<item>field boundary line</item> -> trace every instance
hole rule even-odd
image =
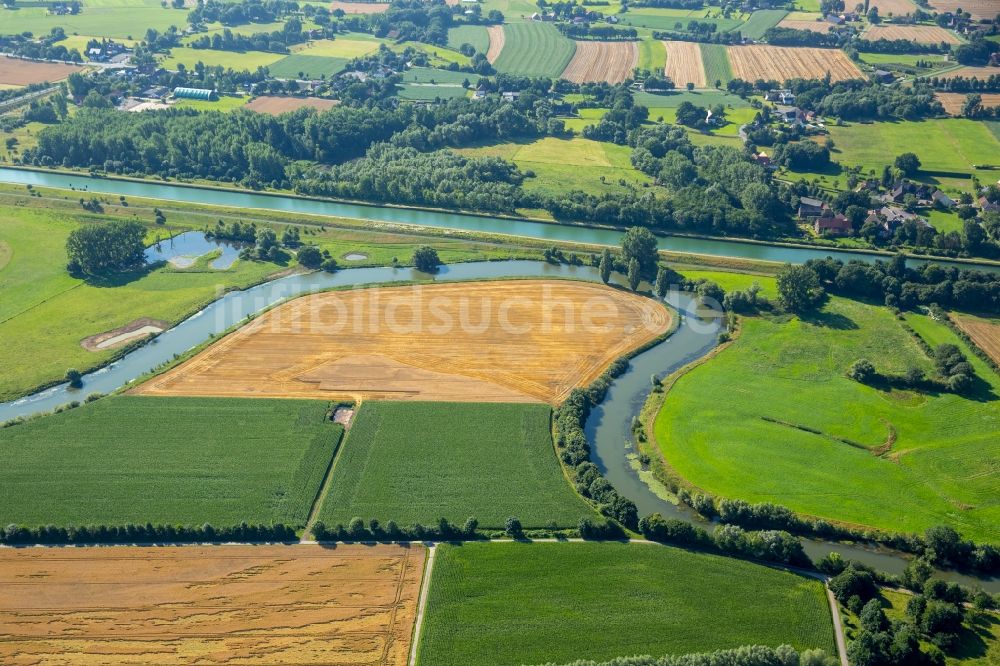
[[[408,666],[415,666],[419,641],[422,631],[423,620],[426,608],[433,567],[437,548],[437,544],[432,544],[428,546],[428,555],[425,566],[423,575],[418,604],[417,613],[415,618],[410,653],[408,661]]]
[[[341,455],[342,450],[346,445],[348,437],[348,429],[344,428],[343,432],[337,444],[337,447],[332,456],[317,494],[312,503],[299,543],[303,543],[311,533],[312,528],[319,517],[319,513],[323,503],[328,493],[332,480],[334,469]],[[361,404],[359,400],[356,404],[356,410],[360,409]]]

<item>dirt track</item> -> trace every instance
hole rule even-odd
[[[807,78],[820,79],[829,71],[834,82],[863,77],[861,71],[841,50],[813,48],[798,48],[757,45],[729,46],[727,50],[734,77],[749,81],[760,79],[777,81],[781,83],[791,78]]]
[[[7,665],[34,664],[166,664],[191,663],[272,664],[406,664],[426,550],[423,546],[339,546],[332,548],[298,545],[291,546],[127,547],[21,549],[0,549],[0,635],[0,663]]]
[[[666,58],[665,75],[671,79],[678,88],[683,88],[689,83],[693,83],[696,88],[705,88],[707,84],[700,46],[699,43],[678,41],[664,41],[667,56]]]
[[[489,48],[486,56],[488,61],[492,64],[496,61],[503,49],[505,44],[505,33],[502,25],[489,25],[487,29],[489,37]]]
[[[611,361],[667,330],[670,314],[651,300],[604,286],[568,281],[518,280],[471,283],[440,284],[331,292],[302,297],[274,309],[175,368],[135,389],[136,394],[254,397],[308,397],[326,399],[373,399],[560,403],[574,387],[591,383]]]
[[[576,41],[576,52],[563,73],[562,78],[576,83],[597,82],[605,82],[617,84],[631,77],[638,62],[638,47],[636,42],[626,42],[622,41],[610,42],[584,41]]]
[[[37,62],[4,56],[0,56],[0,84],[23,86],[34,83],[49,82],[57,82],[67,78],[71,73],[83,71],[85,67],[48,62]]]
[[[954,33],[937,26],[897,25],[888,25],[886,26],[873,26],[864,33],[865,38],[871,40],[885,39],[890,40],[907,40],[927,44],[939,44],[943,42],[950,44],[959,44],[960,40]]]

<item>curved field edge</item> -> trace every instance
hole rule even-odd
[[[978,400],[951,395],[926,395],[896,391],[884,392],[852,382],[842,375],[856,358],[869,357],[884,371],[899,372],[909,364],[929,371],[929,361],[915,353],[916,344],[887,310],[834,298],[826,315],[871,323],[875,316],[880,340],[858,344],[865,334],[841,330],[830,336],[797,320],[776,323],[759,317],[742,317],[740,334],[732,343],[671,377],[662,396],[654,393],[643,414],[655,471],[660,478],[719,497],[780,504],[802,515],[852,527],[872,527],[892,532],[920,532],[934,524],[949,524],[976,541],[996,542],[999,508],[990,489],[991,468],[1000,456],[1000,417]],[[1000,379],[945,326],[922,315],[908,314],[905,321],[933,346],[947,341],[963,347],[986,386],[983,400],[993,401]],[[825,349],[802,349],[802,338],[821,336]],[[809,366],[807,351],[826,359]],[[784,354],[796,360],[784,366],[776,357]],[[798,336],[781,329],[794,326]]]
[[[677,654],[721,649],[754,643],[768,645],[790,644],[800,649],[821,648],[834,655],[832,619],[822,583],[795,574],[742,561],[643,542],[621,543],[608,542],[530,543],[495,542],[439,545],[418,650],[418,664],[461,663],[471,666],[564,663],[580,659],[605,660],[632,654]]]

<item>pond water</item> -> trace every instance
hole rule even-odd
[[[198,258],[216,250],[221,250],[221,254],[209,263],[210,268],[224,270],[230,268],[237,259],[242,248],[240,244],[224,240],[208,238],[202,231],[190,231],[156,242],[145,250],[145,257],[147,262],[152,263],[166,261],[179,268],[185,268],[193,265]]]

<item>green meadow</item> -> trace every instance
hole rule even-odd
[[[549,23],[534,22],[508,24],[504,26],[505,40],[503,49],[493,66],[500,72],[525,76],[543,76],[553,78],[559,77],[575,53],[575,43],[562,35],[557,28]]]
[[[472,543],[438,546],[418,656],[420,665],[446,664],[516,666],[521,664],[566,663],[581,659],[602,661],[642,653],[656,656],[710,651],[752,644],[776,646],[788,643],[799,649],[821,648],[833,654],[832,620],[821,582],[739,560],[651,544],[603,543]]]
[[[702,43],[700,46],[707,85],[714,86],[716,81],[720,81],[723,87],[734,78],[726,49],[724,45]]]
[[[342,71],[351,58],[298,54],[294,54],[283,57],[279,59],[266,65],[271,76],[282,79],[301,78],[313,78],[330,77]]]
[[[443,100],[468,97],[469,93],[466,89],[460,86],[450,85],[408,84],[403,84],[400,88],[398,95],[401,99],[420,100],[434,100],[439,99]]]
[[[788,13],[785,9],[773,9],[771,10],[760,10],[753,12],[750,18],[740,27],[740,31],[743,36],[756,40],[760,40],[764,37],[764,33],[769,29],[776,26]]]
[[[491,403],[371,402],[363,402],[335,463],[329,489],[319,516],[327,525],[346,524],[353,518],[391,520],[402,526],[413,523],[432,524],[442,517],[460,525],[470,516],[476,517],[482,527],[502,529],[507,518],[516,515],[526,528],[542,528],[552,524],[562,527],[576,527],[581,517],[593,515],[593,510],[569,485],[558,462],[550,434],[550,409],[547,405]]]
[[[639,51],[638,68],[662,74],[666,63],[666,49],[662,41],[653,39],[644,39],[639,42]]]
[[[0,9],[0,34],[14,34],[30,32],[37,36],[48,35],[53,27],[62,27],[67,34],[96,35],[113,38],[141,39],[150,27],[162,32],[173,25],[182,30],[187,24],[187,11],[161,7],[159,0],[87,0],[78,15],[49,15],[45,7],[27,7],[11,10]]]
[[[854,361],[866,357],[883,373],[901,373],[912,366],[931,372],[931,361],[888,309],[835,297],[819,312],[803,317],[744,317],[738,339],[728,348],[680,378],[668,394],[655,423],[655,435],[665,460],[678,476],[702,490],[722,497],[777,503],[811,516],[894,531],[918,532],[937,524],[949,524],[971,539],[996,542],[1000,539],[1000,511],[992,475],[1000,459],[1000,412],[997,408],[1000,380],[980,359],[965,351],[981,380],[972,396],[878,390],[849,380],[844,374]],[[945,325],[913,313],[905,318],[932,346],[946,342],[965,346]]]
[[[206,49],[196,49],[188,47],[176,47],[171,49],[170,54],[161,64],[165,69],[176,70],[179,64],[183,64],[187,70],[193,70],[197,62],[202,62],[207,66],[212,67],[221,66],[228,69],[254,71],[261,67],[268,67],[285,58],[283,54],[258,51],[249,51],[241,52]]]
[[[329,404],[323,401],[115,396],[23,424],[0,429],[0,451],[5,463],[0,469],[0,523],[27,525],[120,525],[136,523],[237,525],[241,522],[303,526],[343,431],[326,416]]]
[[[478,53],[486,54],[489,49],[490,41],[488,32],[485,26],[475,25],[462,25],[449,29],[448,34],[448,46],[454,50],[458,50],[462,44],[469,44],[475,48]]]

